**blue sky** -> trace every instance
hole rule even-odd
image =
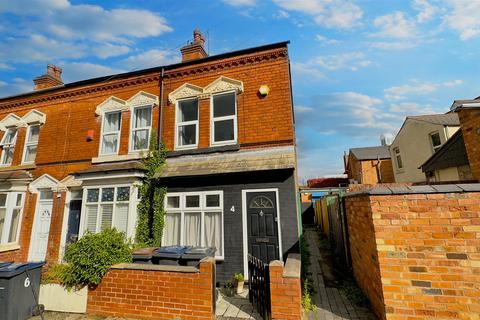
[[[0,97],[32,90],[32,78],[44,73],[47,62],[56,64],[64,68],[63,77],[66,82],[172,63],[179,60],[179,48],[192,38],[192,29],[199,27],[208,37],[210,55],[285,40],[292,41],[289,48],[292,67],[294,102],[296,113],[300,179],[343,173],[342,153],[352,147],[379,145],[380,134],[393,137],[407,115],[446,112],[454,99],[473,98],[479,95],[477,74],[480,67],[480,1],[454,0],[406,0],[402,1],[358,0],[243,0],[207,1],[170,0],[154,1],[140,0],[124,1],[25,0],[0,1]]]

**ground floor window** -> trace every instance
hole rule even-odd
[[[120,185],[116,186],[86,187],[83,193],[82,219],[81,228],[82,233],[88,231],[96,233],[109,228],[113,228],[126,233],[127,237],[133,237],[131,226],[136,223],[136,207],[138,202],[137,195],[137,187],[130,185]]]
[[[20,231],[21,217],[23,209],[24,201],[24,193],[14,192],[7,192],[5,193],[0,193],[0,244],[17,243],[18,241]]]
[[[165,206],[166,212],[164,223],[164,227],[162,245],[180,245],[210,247],[216,248],[216,259],[223,259],[223,191],[208,191],[206,192],[168,193],[166,196]]]

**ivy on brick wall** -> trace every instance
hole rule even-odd
[[[139,187],[140,201],[137,207],[138,217],[136,231],[136,242],[142,246],[160,246],[163,230],[165,213],[163,203],[166,191],[166,188],[158,184],[158,179],[155,178],[155,174],[158,173],[165,164],[166,155],[166,151],[163,144],[158,145],[157,135],[153,131],[150,141],[150,146],[147,157],[143,160],[146,171],[142,183]]]

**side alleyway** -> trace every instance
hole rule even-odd
[[[372,312],[366,308],[358,306],[350,300],[341,288],[341,282],[336,277],[326,248],[319,243],[319,233],[315,227],[304,227],[304,237],[309,249],[310,255],[309,277],[313,282],[313,286],[316,292],[312,296],[313,303],[317,306],[317,310],[308,313],[308,319],[317,320],[341,320],[345,319],[354,320],[375,320],[376,318]]]

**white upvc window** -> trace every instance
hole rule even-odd
[[[165,207],[166,213],[164,219],[164,226],[162,240],[162,246],[176,245],[210,247],[215,247],[215,259],[224,259],[223,207],[223,191],[206,191],[204,192],[168,193],[165,200]]]
[[[24,205],[24,193],[16,192],[4,192],[0,194],[0,244],[18,243],[20,231],[23,207]]]
[[[0,161],[0,164],[6,166],[11,165],[13,158],[14,152],[17,136],[18,129],[15,127],[10,127],[12,128],[8,128],[3,137],[0,143],[0,145],[3,149],[2,154]]]
[[[211,145],[220,145],[233,144],[237,142],[237,117],[236,92],[228,92],[213,95],[211,99],[211,140]]]
[[[430,141],[434,154],[442,145],[442,144],[439,132],[437,131],[429,134]]]
[[[192,99],[178,100],[176,104],[175,129],[175,149],[184,149],[195,148],[198,146],[199,134],[199,116],[198,99]]]
[[[152,106],[142,106],[133,108],[131,124],[130,145],[130,151],[133,152],[148,150],[149,148],[151,134],[152,122]]]
[[[28,126],[23,155],[23,159],[22,162],[25,163],[34,163],[36,158],[39,136],[40,128],[40,124],[33,124]]]
[[[394,150],[395,156],[395,160],[397,167],[399,170],[403,169],[403,163],[399,147],[396,147],[392,150]]]
[[[103,114],[102,130],[100,148],[100,155],[114,155],[118,154],[120,140],[121,120],[121,111],[115,111]]]
[[[81,229],[82,234],[87,231],[94,233],[100,232],[105,229],[114,228],[120,231],[125,232],[127,237],[133,236],[132,231],[132,227],[135,222],[136,216],[136,208],[138,201],[136,194],[137,188],[131,185],[118,185],[114,186],[86,187],[83,194],[82,225]]]

